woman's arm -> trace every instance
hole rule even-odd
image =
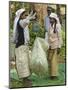
[[[22,28],[24,28],[29,24],[29,20],[25,19],[21,20],[20,19],[19,23]]]
[[[51,42],[53,42],[57,40],[57,38],[53,38],[51,37],[49,38]]]
[[[31,12],[26,18],[28,20],[35,19],[36,14],[35,12],[32,16]]]
[[[29,24],[31,19],[35,19],[35,17],[36,13],[34,13],[31,17],[31,14],[29,14],[26,18],[22,20],[22,18],[19,22],[20,26],[23,28],[24,28]]]

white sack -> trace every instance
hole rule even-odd
[[[30,65],[32,72],[37,74],[37,75],[41,76],[47,73],[48,71],[48,64],[47,59],[46,52],[48,49],[48,44],[44,39],[37,37],[34,43],[34,44],[31,56]]]

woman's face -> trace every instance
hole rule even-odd
[[[21,14],[21,19],[25,19],[28,15],[28,14],[29,13],[25,12]]]
[[[52,25],[55,21],[55,19],[54,18],[50,18],[50,22]]]
[[[47,10],[48,16],[51,14],[51,10]]]

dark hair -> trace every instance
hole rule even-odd
[[[52,32],[56,33],[56,27],[57,21],[58,20],[54,19],[55,20],[54,31]]]
[[[21,14],[19,19],[21,19],[21,16],[25,13],[27,12],[25,11],[22,13]]]
[[[51,11],[52,9],[52,8],[48,6],[47,9],[47,11]]]

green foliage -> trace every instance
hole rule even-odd
[[[34,32],[32,29],[32,27],[33,23],[31,23],[29,27],[30,37],[30,41],[29,46],[31,46],[31,49],[34,43],[34,41],[36,37],[40,37],[44,38],[45,33],[44,28],[42,28],[39,24],[39,28],[40,27],[38,32]]]
[[[64,61],[65,57],[65,50],[66,46],[65,42],[66,44],[65,32],[62,27],[62,36],[63,44],[61,49],[60,50],[60,54],[59,54],[62,58]]]
[[[34,87],[39,86],[45,86],[58,85],[65,85],[65,64],[59,64],[59,74],[58,79],[52,80],[49,78],[49,74],[48,76],[41,77],[43,78],[37,76],[36,74],[32,73],[32,75],[28,78],[32,80],[32,86],[36,86]],[[19,80],[16,80],[12,79],[10,83],[10,87],[12,88],[13,87],[14,88],[23,87],[23,83]]]

